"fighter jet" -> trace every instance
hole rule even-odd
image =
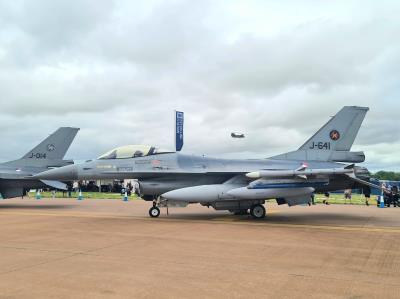
[[[110,179],[137,179],[140,187],[137,192],[142,199],[154,202],[148,213],[152,218],[160,215],[159,207],[185,205],[196,203],[219,210],[228,210],[236,214],[250,213],[256,219],[264,218],[266,213],[264,205],[266,200],[276,200],[278,204],[299,205],[308,203],[314,192],[324,192],[354,188],[367,188],[371,186],[367,169],[355,166],[354,163],[362,163],[365,159],[364,153],[350,151],[360,127],[369,108],[363,107],[347,106],[342,109],[296,151],[264,159],[241,160],[237,159],[223,159],[184,154],[143,145],[129,145],[116,148],[102,155],[95,160],[78,165],[71,165],[56,169],[46,171],[33,177],[40,179],[53,180]]]
[[[62,160],[75,137],[79,129],[77,128],[61,127],[20,159],[0,164],[0,192],[3,198],[19,197],[25,195],[28,190],[33,189],[38,189],[50,186],[59,189],[65,189],[66,185],[58,181],[42,180],[34,179],[32,175],[42,172],[51,168],[66,166],[74,163],[70,160]]]

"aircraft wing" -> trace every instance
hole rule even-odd
[[[64,190],[68,190],[68,189],[67,185],[63,183],[58,181],[46,180],[41,180],[41,182],[42,182],[46,185],[57,189]]]

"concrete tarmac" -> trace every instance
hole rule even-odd
[[[0,201],[0,299],[7,298],[369,298],[400,298],[400,208],[379,209],[374,206],[321,205],[309,207],[283,207],[272,204],[267,204],[268,214],[266,220],[256,221],[247,216],[233,216],[226,212],[219,212],[196,205],[183,209],[179,208],[169,209],[169,217],[163,209],[159,219],[148,218],[149,203],[138,200],[127,202],[115,200],[89,200],[59,199],[49,200],[13,199]]]

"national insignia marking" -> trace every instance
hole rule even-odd
[[[331,140],[336,141],[340,139],[340,134],[337,130],[333,130],[330,132],[330,136]]]

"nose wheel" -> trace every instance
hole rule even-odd
[[[149,213],[150,217],[155,218],[156,218],[160,216],[160,209],[158,207],[152,206],[154,207],[150,208]]]
[[[264,206],[260,204],[256,204],[258,205],[253,205],[250,209],[250,213],[253,218],[256,219],[261,219],[265,218],[266,214],[266,210]]]

